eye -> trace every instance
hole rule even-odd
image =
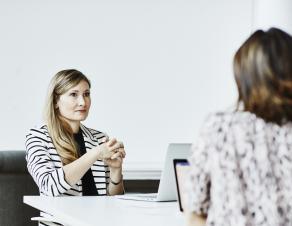
[[[84,95],[86,97],[90,97],[90,92],[85,92]]]
[[[72,92],[71,94],[70,92],[70,96],[75,97],[77,97],[77,93],[76,92]]]

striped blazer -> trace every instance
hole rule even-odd
[[[74,185],[72,186],[66,182],[61,160],[53,144],[46,125],[30,129],[27,135],[25,144],[26,148],[26,154],[27,168],[37,185],[41,196],[82,196],[82,185],[80,180]],[[107,190],[109,183],[109,168],[102,160],[97,160],[91,167],[92,172],[94,179],[96,188],[99,196],[107,195]],[[84,139],[86,151],[90,151],[92,148],[104,143],[104,138],[108,136],[101,132],[88,128],[81,124],[80,126]],[[40,212],[41,217],[38,218],[39,226],[51,226],[62,225],[52,220],[52,216],[46,213]]]
[[[30,129],[26,137],[26,158],[28,170],[39,188],[40,195],[51,196],[82,196],[82,185],[80,179],[73,187],[66,182],[62,165],[61,159],[56,150],[53,144],[46,125],[39,127]],[[102,160],[97,160],[91,167],[92,172],[97,190],[99,195],[106,195],[109,182],[109,169],[107,165],[106,166]],[[86,151],[89,151],[93,148],[103,143],[106,136],[104,133],[88,128],[81,124],[80,127],[82,131],[85,143]]]

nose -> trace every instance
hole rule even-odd
[[[83,96],[84,95],[80,95],[78,99],[78,105],[80,106],[84,106],[85,104],[85,100]]]

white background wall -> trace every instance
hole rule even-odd
[[[292,34],[292,1],[290,0],[254,0],[254,7],[253,5],[254,11],[254,29],[267,29],[271,27],[277,27],[284,30],[289,33]]]
[[[72,68],[79,69],[89,77],[92,82],[92,107],[89,117],[84,124],[105,132],[124,141],[127,153],[125,169],[161,168],[168,142],[192,142],[196,137],[203,120],[209,112],[232,107],[236,100],[236,91],[232,73],[232,57],[237,48],[249,35],[252,30],[253,10],[253,0],[131,0],[94,1],[84,0],[77,1],[1,0],[0,5],[0,24],[1,32],[0,51],[1,89],[0,150],[24,149],[24,139],[27,129],[40,122],[47,87],[52,76],[61,69]]]

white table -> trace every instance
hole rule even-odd
[[[53,215],[57,220],[63,224],[73,226],[94,226],[96,225],[111,226],[178,226],[185,225],[184,216],[179,211],[177,202],[150,202],[126,200],[122,200],[115,197],[106,196],[96,197],[51,197],[29,196],[24,196],[24,203],[43,211]]]

